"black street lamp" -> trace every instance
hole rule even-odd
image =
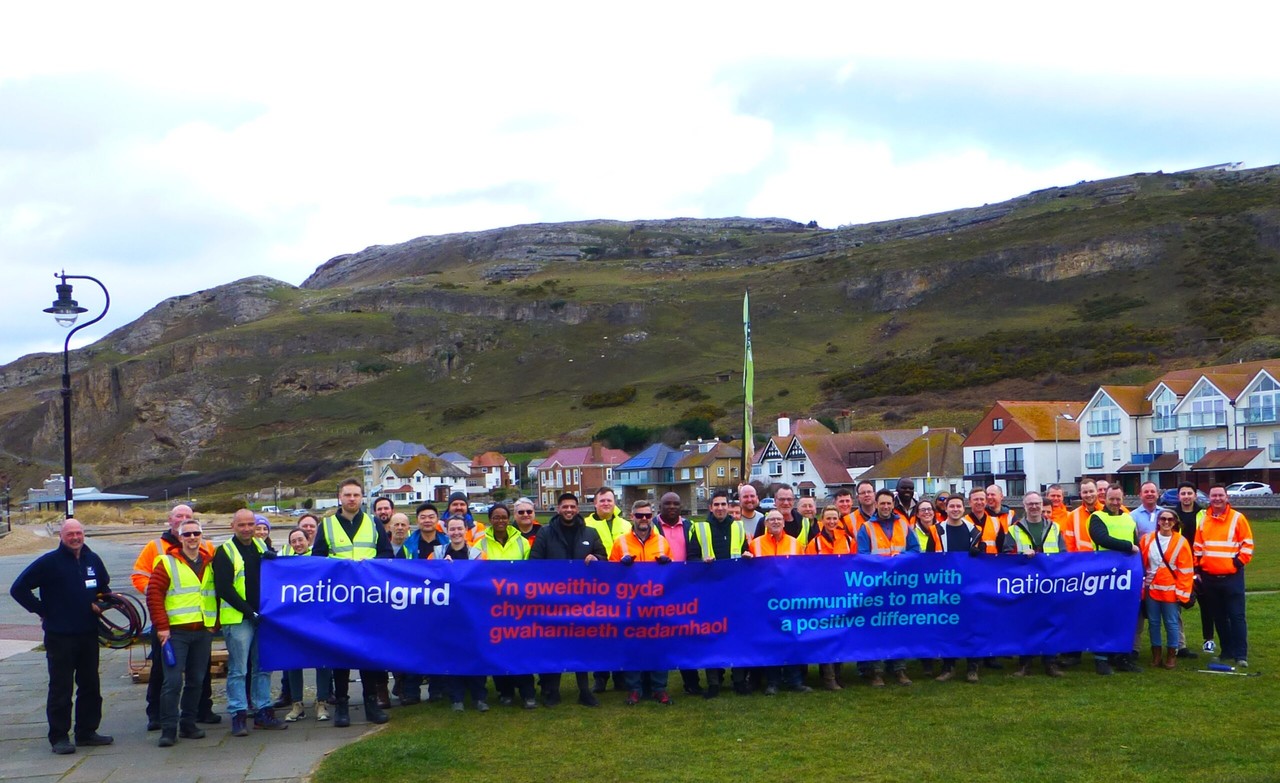
[[[70,518],[74,516],[71,431],[71,391],[69,365],[69,344],[73,336],[80,330],[101,320],[109,310],[110,298],[106,287],[94,277],[79,275],[68,275],[64,272],[54,275],[63,281],[56,286],[57,299],[44,312],[53,314],[58,324],[64,327],[72,327],[80,314],[88,312],[87,308],[81,307],[71,296],[73,286],[66,281],[70,279],[85,279],[97,284],[103,291],[105,299],[103,311],[96,317],[69,330],[64,345],[64,365],[62,377],[63,424],[65,509],[66,517]]]

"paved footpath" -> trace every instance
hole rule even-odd
[[[78,749],[74,755],[60,756],[51,753],[45,711],[48,678],[44,653],[33,649],[42,642],[38,619],[18,606],[7,594],[14,578],[38,555],[0,556],[0,781],[79,783],[220,783],[305,781],[326,754],[365,735],[373,726],[363,722],[362,709],[353,704],[353,725],[345,730],[314,721],[310,697],[307,717],[283,731],[255,731],[245,738],[230,737],[222,679],[213,681],[215,708],[225,713],[222,724],[202,726],[208,735],[202,740],[181,740],[171,749],[157,748],[158,732],[146,732],[145,685],[131,682],[128,651],[102,650],[101,671],[104,717],[100,732],[116,738],[112,746]],[[132,590],[128,580],[134,558],[146,536],[132,542],[89,538],[89,546],[104,559],[116,590]],[[141,649],[133,651],[136,663]]]

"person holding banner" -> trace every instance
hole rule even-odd
[[[616,540],[609,561],[629,566],[637,562],[649,562],[665,565],[672,563],[670,544],[664,536],[656,533],[653,528],[654,513],[651,504],[645,500],[638,500],[633,504],[631,529]],[[668,670],[652,670],[647,672],[629,671],[623,673],[628,694],[624,703],[628,706],[636,706],[640,700],[643,681],[647,676],[655,701],[668,706],[672,704],[667,688],[669,674]]]
[[[765,516],[765,528],[763,533],[751,541],[751,553],[753,557],[784,556],[797,556],[806,554],[804,548],[798,540],[786,532],[784,514],[776,508],[769,511]],[[803,683],[804,673],[807,667],[802,665],[770,666],[764,667],[766,686],[764,692],[766,696],[776,695],[784,680],[788,690],[801,693],[811,692],[813,689]]]
[[[406,541],[406,545],[412,554],[414,559],[438,559],[442,556],[441,551],[446,544],[446,539],[440,535],[439,515],[436,507],[430,503],[423,503],[417,507],[415,512],[418,529],[412,532]]]
[[[1104,507],[1099,498],[1097,485],[1092,479],[1084,478],[1078,484],[1082,504],[1068,513],[1066,524],[1062,525],[1061,529],[1069,551],[1076,552],[1094,550],[1090,537],[1089,522],[1090,516]]]
[[[586,525],[585,521],[578,511],[578,497],[572,493],[564,493],[558,498],[557,512],[539,532],[530,551],[529,560],[551,559],[578,560],[588,563],[609,559],[597,532]],[[544,703],[548,708],[561,704],[560,686],[561,676],[557,671],[540,675],[539,679],[542,686]],[[576,672],[575,676],[579,692],[579,704],[588,707],[599,707],[599,701],[591,691],[589,672]]]
[[[1030,557],[1040,554],[1056,555],[1066,551],[1060,528],[1052,519],[1047,516],[1043,498],[1039,493],[1029,492],[1023,498],[1024,516],[1011,523],[1003,544],[1002,553]],[[1042,655],[1041,659],[1046,674],[1051,677],[1063,676],[1053,655]],[[1019,657],[1019,665],[1011,676],[1022,677],[1030,675],[1031,654]]]
[[[807,553],[813,555],[829,555],[856,554],[856,543],[843,526],[839,509],[832,504],[822,509],[819,529],[812,537],[807,548]],[[837,691],[844,689],[838,678],[839,663],[827,663],[818,665],[823,686],[826,690]]]
[[[488,561],[522,561],[528,559],[531,543],[509,524],[511,517],[508,507],[498,502],[488,511],[489,525],[477,542],[477,547]],[[518,675],[493,675],[495,687],[499,695],[499,703],[505,706],[512,706],[517,689],[526,709],[537,709],[533,674]]]
[[[324,520],[313,547],[312,556],[358,561],[374,558],[391,558],[391,547],[386,532],[377,522],[362,510],[363,491],[361,482],[353,477],[343,481],[339,488],[339,511]],[[380,680],[378,672],[371,670],[360,670],[365,716],[371,722],[379,724],[388,722],[389,716],[378,706],[377,687]],[[349,704],[350,669],[333,669],[334,694],[336,698],[334,724],[336,728],[350,727]]]
[[[734,518],[730,511],[731,506],[726,489],[720,489],[713,493],[709,503],[709,512],[704,522],[691,522],[687,553],[688,562],[709,562],[750,557],[749,541],[741,521]],[[717,698],[723,686],[725,670],[721,666],[705,669],[707,686],[702,696],[707,699]],[[745,683],[746,675],[744,670],[740,679]],[[733,681],[737,682],[739,678],[735,676]]]
[[[934,525],[930,532],[925,552],[933,553],[966,552],[971,555],[980,554],[984,547],[980,531],[965,513],[965,504],[960,496],[951,496],[946,503],[946,521],[942,524]],[[945,682],[954,678],[954,671],[958,658],[942,658],[940,674],[933,679],[939,682]],[[979,671],[980,658],[973,657],[966,659],[966,682],[979,683]]]
[[[520,498],[512,506],[516,530],[531,544],[535,541],[539,530],[542,526],[536,519],[536,510],[532,501],[526,498]]]
[[[740,521],[748,536],[754,536],[754,532],[763,521],[764,515],[759,509],[759,495],[753,484],[747,483],[738,486],[738,493],[740,508]]]
[[[1121,487],[1112,487],[1107,490],[1104,508],[1090,515],[1088,529],[1092,547],[1096,550],[1107,550],[1130,554],[1139,554],[1136,524],[1123,505],[1124,493]],[[1141,669],[1134,660],[1131,651],[1110,653],[1110,669],[1141,674]],[[1098,674],[1109,674],[1105,667],[1098,667]],[[1095,656],[1095,665],[1101,659]]]
[[[606,551],[612,552],[614,542],[631,529],[631,524],[617,507],[615,491],[611,487],[603,486],[596,490],[594,501],[595,508],[592,514],[585,517],[586,524],[597,532]],[[593,693],[603,693],[607,689],[610,672],[594,672]],[[624,672],[612,672],[616,689],[624,688]]]
[[[908,522],[894,511],[895,496],[891,490],[883,489],[873,495],[875,510],[871,517],[857,529],[857,553],[879,556],[896,556],[905,552],[920,553],[919,539],[909,531]],[[898,685],[909,686],[913,683],[906,675],[906,661],[901,659],[859,662],[859,669],[864,677],[870,677],[872,687],[884,687],[883,675],[886,668],[893,669]],[[859,484],[860,499],[863,486]]]

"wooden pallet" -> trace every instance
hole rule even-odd
[[[210,675],[215,678],[225,678],[227,674],[229,656],[225,649],[213,649],[210,655]],[[149,682],[151,674],[152,662],[148,659],[144,659],[138,664],[130,662],[129,666],[131,681],[137,684],[144,684]]]

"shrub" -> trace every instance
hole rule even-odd
[[[481,408],[471,405],[460,405],[448,407],[442,410],[441,415],[442,420],[447,423],[452,422],[456,422],[478,417],[484,412]]]
[[[626,386],[615,390],[603,392],[596,392],[585,394],[581,400],[583,407],[590,409],[621,406],[631,402],[636,398],[637,391],[635,386]]]

